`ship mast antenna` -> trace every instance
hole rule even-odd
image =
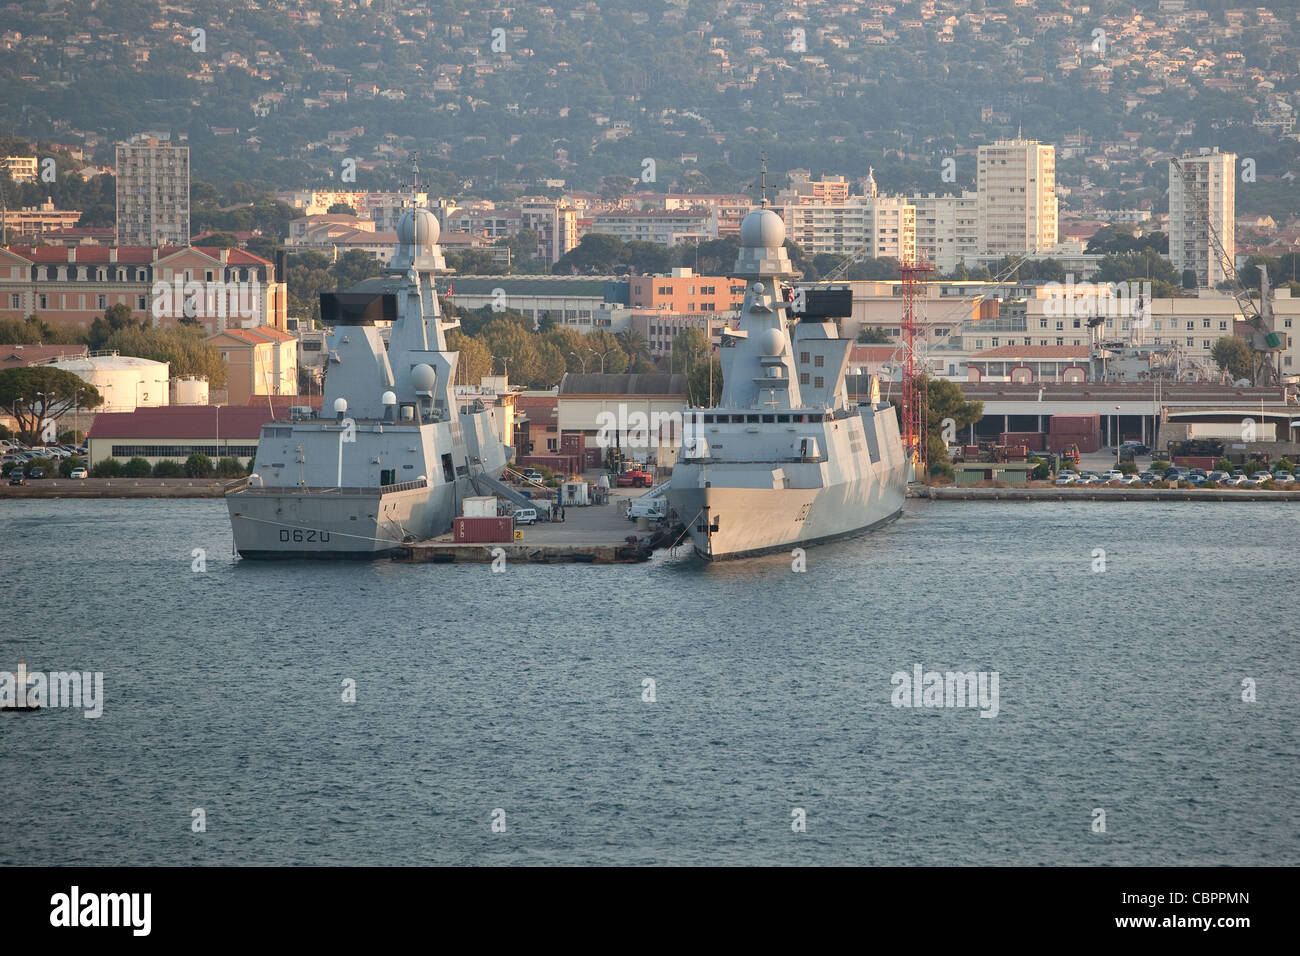
[[[765,150],[760,153],[761,173],[760,196],[761,194],[760,207],[766,208],[768,204],[766,192],[767,186],[766,182],[767,174],[767,162]]]

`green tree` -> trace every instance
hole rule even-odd
[[[336,202],[328,207],[327,214],[332,215],[341,215],[358,216],[357,212],[351,205],[341,202]]]
[[[536,388],[550,388],[558,384],[566,371],[566,363],[565,358],[556,346],[548,342],[541,342],[537,347],[538,362],[536,371],[533,379],[529,384]]]
[[[153,477],[158,478],[177,478],[185,476],[185,467],[181,462],[169,459],[164,459],[156,463],[153,468]]]
[[[631,363],[640,359],[648,357],[649,352],[647,343],[644,336],[636,329],[629,327],[615,335],[621,349],[622,349]]]
[[[184,466],[186,476],[190,478],[211,478],[215,474],[215,469],[211,460],[208,456],[197,452],[190,455],[187,459]]]
[[[869,326],[864,326],[860,328],[856,341],[861,344],[891,344],[893,340],[890,335],[881,328]]]
[[[458,383],[477,385],[483,377],[493,375],[493,356],[488,346],[478,339],[472,338],[456,328],[446,333],[447,348],[460,353],[456,375]]]
[[[91,470],[91,477],[100,478],[114,478],[122,476],[122,463],[114,458],[107,458],[101,460],[94,465]]]
[[[704,358],[710,351],[710,345],[703,331],[695,328],[689,328],[676,335],[672,342],[670,354],[670,370],[684,372],[693,369],[696,364],[702,363]]]
[[[78,456],[67,456],[60,462],[58,467],[60,476],[64,478],[70,478],[73,470],[85,467],[84,461]]]
[[[623,241],[614,236],[595,233],[589,233],[583,237],[577,246],[569,251],[556,262],[552,270],[556,274],[596,274],[607,275],[612,274],[614,268],[622,259],[624,246]]]
[[[507,373],[512,381],[527,383],[533,381],[538,371],[538,358],[535,336],[518,323],[507,319],[497,319],[490,322],[484,327],[481,339],[494,357],[494,373],[498,368]]]
[[[215,467],[215,473],[218,478],[241,478],[245,476],[245,471],[242,465],[234,458],[226,456],[219,459]]]
[[[144,477],[149,477],[152,472],[152,468],[146,458],[137,456],[130,459],[126,462],[122,469],[122,473],[123,477],[139,478]]]
[[[1245,339],[1234,336],[1224,336],[1217,339],[1213,344],[1210,351],[1210,357],[1220,368],[1226,370],[1233,380],[1253,379],[1255,357],[1254,352]]]
[[[91,409],[103,404],[103,398],[97,389],[72,373],[48,365],[0,370],[0,406],[11,410],[24,442],[33,443],[44,430],[42,422],[55,422],[75,407]]]
[[[687,377],[687,404],[696,407],[715,407],[721,399],[723,383],[722,367],[718,357],[713,357],[706,361],[700,361],[693,366]]]

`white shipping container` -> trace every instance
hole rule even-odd
[[[1254,437],[1247,436],[1248,425],[1244,425],[1240,422],[1216,423],[1190,423],[1188,427],[1188,437],[1195,439],[1208,439],[1213,438],[1241,442],[1249,440],[1255,442],[1272,442],[1276,440],[1276,422],[1253,421]]]
[[[463,517],[497,517],[497,499],[493,496],[474,496],[463,499]]]

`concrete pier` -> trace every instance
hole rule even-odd
[[[393,560],[409,562],[490,562],[504,552],[506,562],[614,564],[648,560],[653,550],[651,531],[637,529],[637,523],[627,520],[625,515],[628,498],[637,496],[614,489],[608,504],[566,508],[564,522],[540,522],[518,528],[524,540],[498,544],[454,542],[451,533],[400,547],[394,554]],[[538,511],[545,507],[546,502],[538,502]]]

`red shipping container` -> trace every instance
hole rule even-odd
[[[453,539],[458,543],[508,543],[514,540],[514,523],[512,517],[458,517],[454,519]]]

